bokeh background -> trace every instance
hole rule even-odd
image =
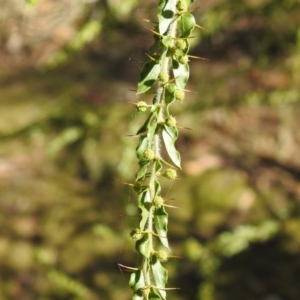
[[[135,267],[139,263],[128,233],[138,221],[135,197],[127,183],[132,182],[137,168],[134,151],[137,140],[126,136],[135,133],[146,116],[136,113],[131,103],[138,99],[134,92],[139,75],[139,61],[143,59],[153,38],[148,25],[138,18],[154,20],[157,1],[105,0],[0,0],[0,267],[0,300],[63,300],[67,299],[104,300],[129,300],[132,292],[128,286],[129,273],[118,269],[118,263]],[[169,293],[169,298],[175,300],[300,300],[300,254],[300,154],[299,115],[300,81],[300,0],[196,0],[192,7],[198,23],[206,30],[194,30],[192,54],[208,58],[209,61],[192,60],[188,99],[172,108],[179,124],[192,130],[181,130],[177,145],[182,154],[183,170],[178,181],[165,187],[165,197],[174,198],[171,203],[181,208],[169,210],[169,237],[173,255],[181,258],[170,258],[166,265],[169,272],[169,287],[181,287]]]

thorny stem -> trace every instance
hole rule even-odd
[[[159,109],[158,118],[157,122],[160,123],[164,122],[165,102],[163,95],[163,91],[164,87],[163,87],[162,83],[159,83],[157,88],[153,103],[158,98],[158,103],[162,105]],[[153,210],[154,206],[152,205],[150,209],[149,212],[149,216],[146,229],[149,233],[149,244],[150,252],[153,253],[155,252],[153,245],[153,235],[150,233],[154,231],[153,224]],[[155,190],[154,183],[158,176],[157,175],[155,164],[153,164],[150,178],[149,183],[150,196],[152,200],[152,204],[155,196]],[[145,282],[147,286],[152,286],[151,277],[148,270],[149,258],[143,257],[142,265],[141,268],[143,271]],[[152,149],[158,158],[160,155],[159,151],[161,147],[161,132],[156,132],[154,135],[152,145]],[[169,74],[170,70],[170,61],[171,61],[170,57],[165,57],[161,63],[161,71]],[[176,35],[176,29],[177,27],[176,16],[170,25],[169,34],[174,39]]]
[[[177,178],[176,168],[180,168],[180,155],[175,146],[175,142],[178,136],[175,118],[169,114],[169,105],[178,100],[182,101],[184,97],[184,89],[189,76],[188,57],[189,43],[187,39],[195,26],[195,19],[186,8],[194,0],[160,0],[158,7],[159,24],[152,32],[156,34],[154,45],[150,48],[150,52],[142,67],[137,93],[142,94],[156,85],[155,95],[152,106],[143,101],[136,103],[138,111],[144,112],[151,107],[151,111],[146,121],[137,133],[140,138],[136,151],[139,165],[139,169],[136,175],[136,183],[133,185],[138,195],[138,203],[141,213],[139,228],[133,229],[131,235],[136,242],[136,249],[142,257],[140,266],[137,270],[132,268],[133,272],[130,278],[130,285],[134,292],[133,300],[139,300],[166,299],[166,290],[171,289],[165,287],[168,277],[167,271],[161,264],[170,257],[168,253],[169,249],[167,235],[168,214],[165,210],[164,199],[160,196],[161,192],[160,179],[162,175],[171,181]],[[163,158],[160,151],[163,143],[171,162]],[[158,238],[160,245],[156,246]]]

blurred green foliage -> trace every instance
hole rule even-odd
[[[127,102],[137,102],[134,90],[140,67],[132,61],[140,61],[153,38],[137,18],[155,19],[154,3],[124,0],[91,2],[83,6],[77,21],[71,24],[77,29],[63,44],[52,36],[38,40],[38,26],[18,27],[18,22],[4,16],[7,8],[2,11],[0,39],[2,68],[0,72],[1,85],[0,108],[0,300],[130,299],[131,293],[127,286],[128,274],[119,270],[117,264],[131,265],[136,263],[128,232],[137,222],[135,204],[129,188],[121,182],[131,182],[130,174],[136,169],[134,154],[136,139],[126,137],[135,133],[142,119]],[[194,130],[181,130],[178,146],[181,151],[184,171],[165,197],[179,209],[170,210],[170,242],[174,255],[183,259],[169,259],[170,286],[178,286],[182,290],[171,292],[172,299],[222,300],[285,299],[298,300],[300,296],[298,280],[300,265],[299,202],[300,192],[299,185],[300,171],[298,122],[300,66],[300,2],[295,0],[255,1],[218,0],[195,3],[197,20],[206,30],[195,31],[193,54],[208,58],[208,62],[192,61],[189,88],[192,92],[176,111],[178,124]],[[18,52],[8,52],[17,37],[30,41],[36,36],[35,44],[27,44]],[[31,13],[49,3],[41,0],[29,8]],[[40,68],[41,63],[52,60],[54,69]],[[66,19],[60,11],[59,20]],[[9,16],[16,16],[15,8]]]

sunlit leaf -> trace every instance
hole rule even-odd
[[[138,240],[136,243],[136,247],[137,251],[146,257],[148,257],[149,259],[152,249],[150,246],[149,234],[145,234],[142,239]]]
[[[163,34],[165,33],[173,20],[174,17],[176,13],[176,6],[177,0],[171,0],[165,1],[167,0],[161,0],[158,6],[159,31],[162,35]]]
[[[159,289],[158,292],[164,299],[166,296],[166,292],[167,291],[163,290],[165,288],[168,278],[168,273],[166,269],[164,268],[159,260],[155,259],[151,265],[151,268],[153,272],[153,278],[155,282],[155,286],[162,289]]]
[[[137,93],[138,94],[144,93],[151,88],[157,79],[159,75],[161,69],[160,64],[159,64],[154,61],[149,61],[142,66],[142,69],[140,75],[140,79],[138,84]]]
[[[181,160],[179,152],[176,150],[175,146],[175,142],[178,136],[178,132],[176,127],[171,127],[164,125],[162,132],[162,135],[165,146],[170,158],[171,158],[172,162],[178,167],[181,168]]]
[[[155,178],[154,182],[155,192],[155,196],[159,194],[161,190],[161,186],[159,182],[159,180],[158,182]]]
[[[172,39],[174,39],[170,36],[164,36],[162,39],[162,44],[166,47],[164,48],[168,48]]]
[[[140,129],[138,130],[137,135],[140,134],[147,132],[147,131],[152,124],[153,126],[153,123],[155,123],[157,115],[157,113],[156,112],[152,112],[147,119]]]
[[[150,166],[150,161],[144,161],[139,163],[140,167],[136,175],[136,179],[137,181],[142,179],[145,175],[147,172],[149,164]]]
[[[178,33],[180,38],[184,38],[189,37],[196,24],[196,23],[195,19],[193,15],[189,13],[182,14],[178,22]]]
[[[179,89],[184,89],[189,77],[189,68],[188,64],[181,64],[175,59],[173,59],[173,72],[175,79],[176,84]]]
[[[160,208],[155,210],[154,215],[154,223],[156,230],[157,233],[162,244],[167,248],[169,248],[167,236],[167,235],[168,215],[163,206]]]
[[[163,300],[167,298],[163,297],[163,299],[153,287],[152,289],[151,287],[150,292],[148,299],[151,300]]]
[[[139,290],[140,289],[145,286],[144,276],[140,270],[133,272],[130,277],[129,284],[129,285],[135,292]]]
[[[147,190],[138,195],[138,206],[141,210],[141,214],[140,227],[141,230],[144,230],[148,220],[149,216],[149,209],[151,205],[151,199],[150,192]]]

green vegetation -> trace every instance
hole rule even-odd
[[[131,299],[133,291],[127,286],[132,273],[117,265],[140,266],[141,258],[136,255],[130,233],[139,223],[136,195],[125,182],[134,183],[133,176],[139,169],[134,150],[140,137],[126,137],[139,131],[138,124],[143,124],[145,115],[151,111],[153,94],[149,90],[138,98],[134,90],[139,77],[139,64],[148,48],[161,37],[144,28],[143,18],[156,21],[156,2],[130,0],[83,2],[59,1],[56,16],[50,1],[20,1],[1,1],[0,40],[1,45],[0,96],[0,300]],[[171,139],[181,155],[182,171],[177,170],[178,181],[163,179],[161,197],[177,208],[168,210],[168,241],[172,257],[162,264],[168,271],[168,287],[177,287],[181,290],[169,290],[167,299],[228,300],[300,299],[300,291],[298,281],[300,236],[299,231],[299,145],[298,122],[300,67],[299,1],[287,0],[239,1],[222,0],[218,1],[195,1],[189,9],[197,8],[193,13],[195,21],[206,29],[193,31],[188,55],[203,57],[210,61],[189,59],[190,74],[183,101],[181,92],[174,92],[175,103],[168,112],[175,116],[179,135],[177,141]],[[169,163],[179,164],[177,152],[162,148],[161,153]],[[133,112],[133,103],[139,103],[141,111],[145,108],[140,101],[147,103],[147,113]],[[164,254],[159,247],[154,250],[165,260]],[[148,150],[145,154],[150,159],[153,154]],[[167,84],[172,95],[174,86]],[[146,87],[143,81],[139,86],[142,90]],[[155,237],[155,245],[159,246],[159,238]],[[168,81],[161,73],[160,80]],[[179,41],[176,47],[185,47]],[[165,52],[163,44],[160,55]]]

